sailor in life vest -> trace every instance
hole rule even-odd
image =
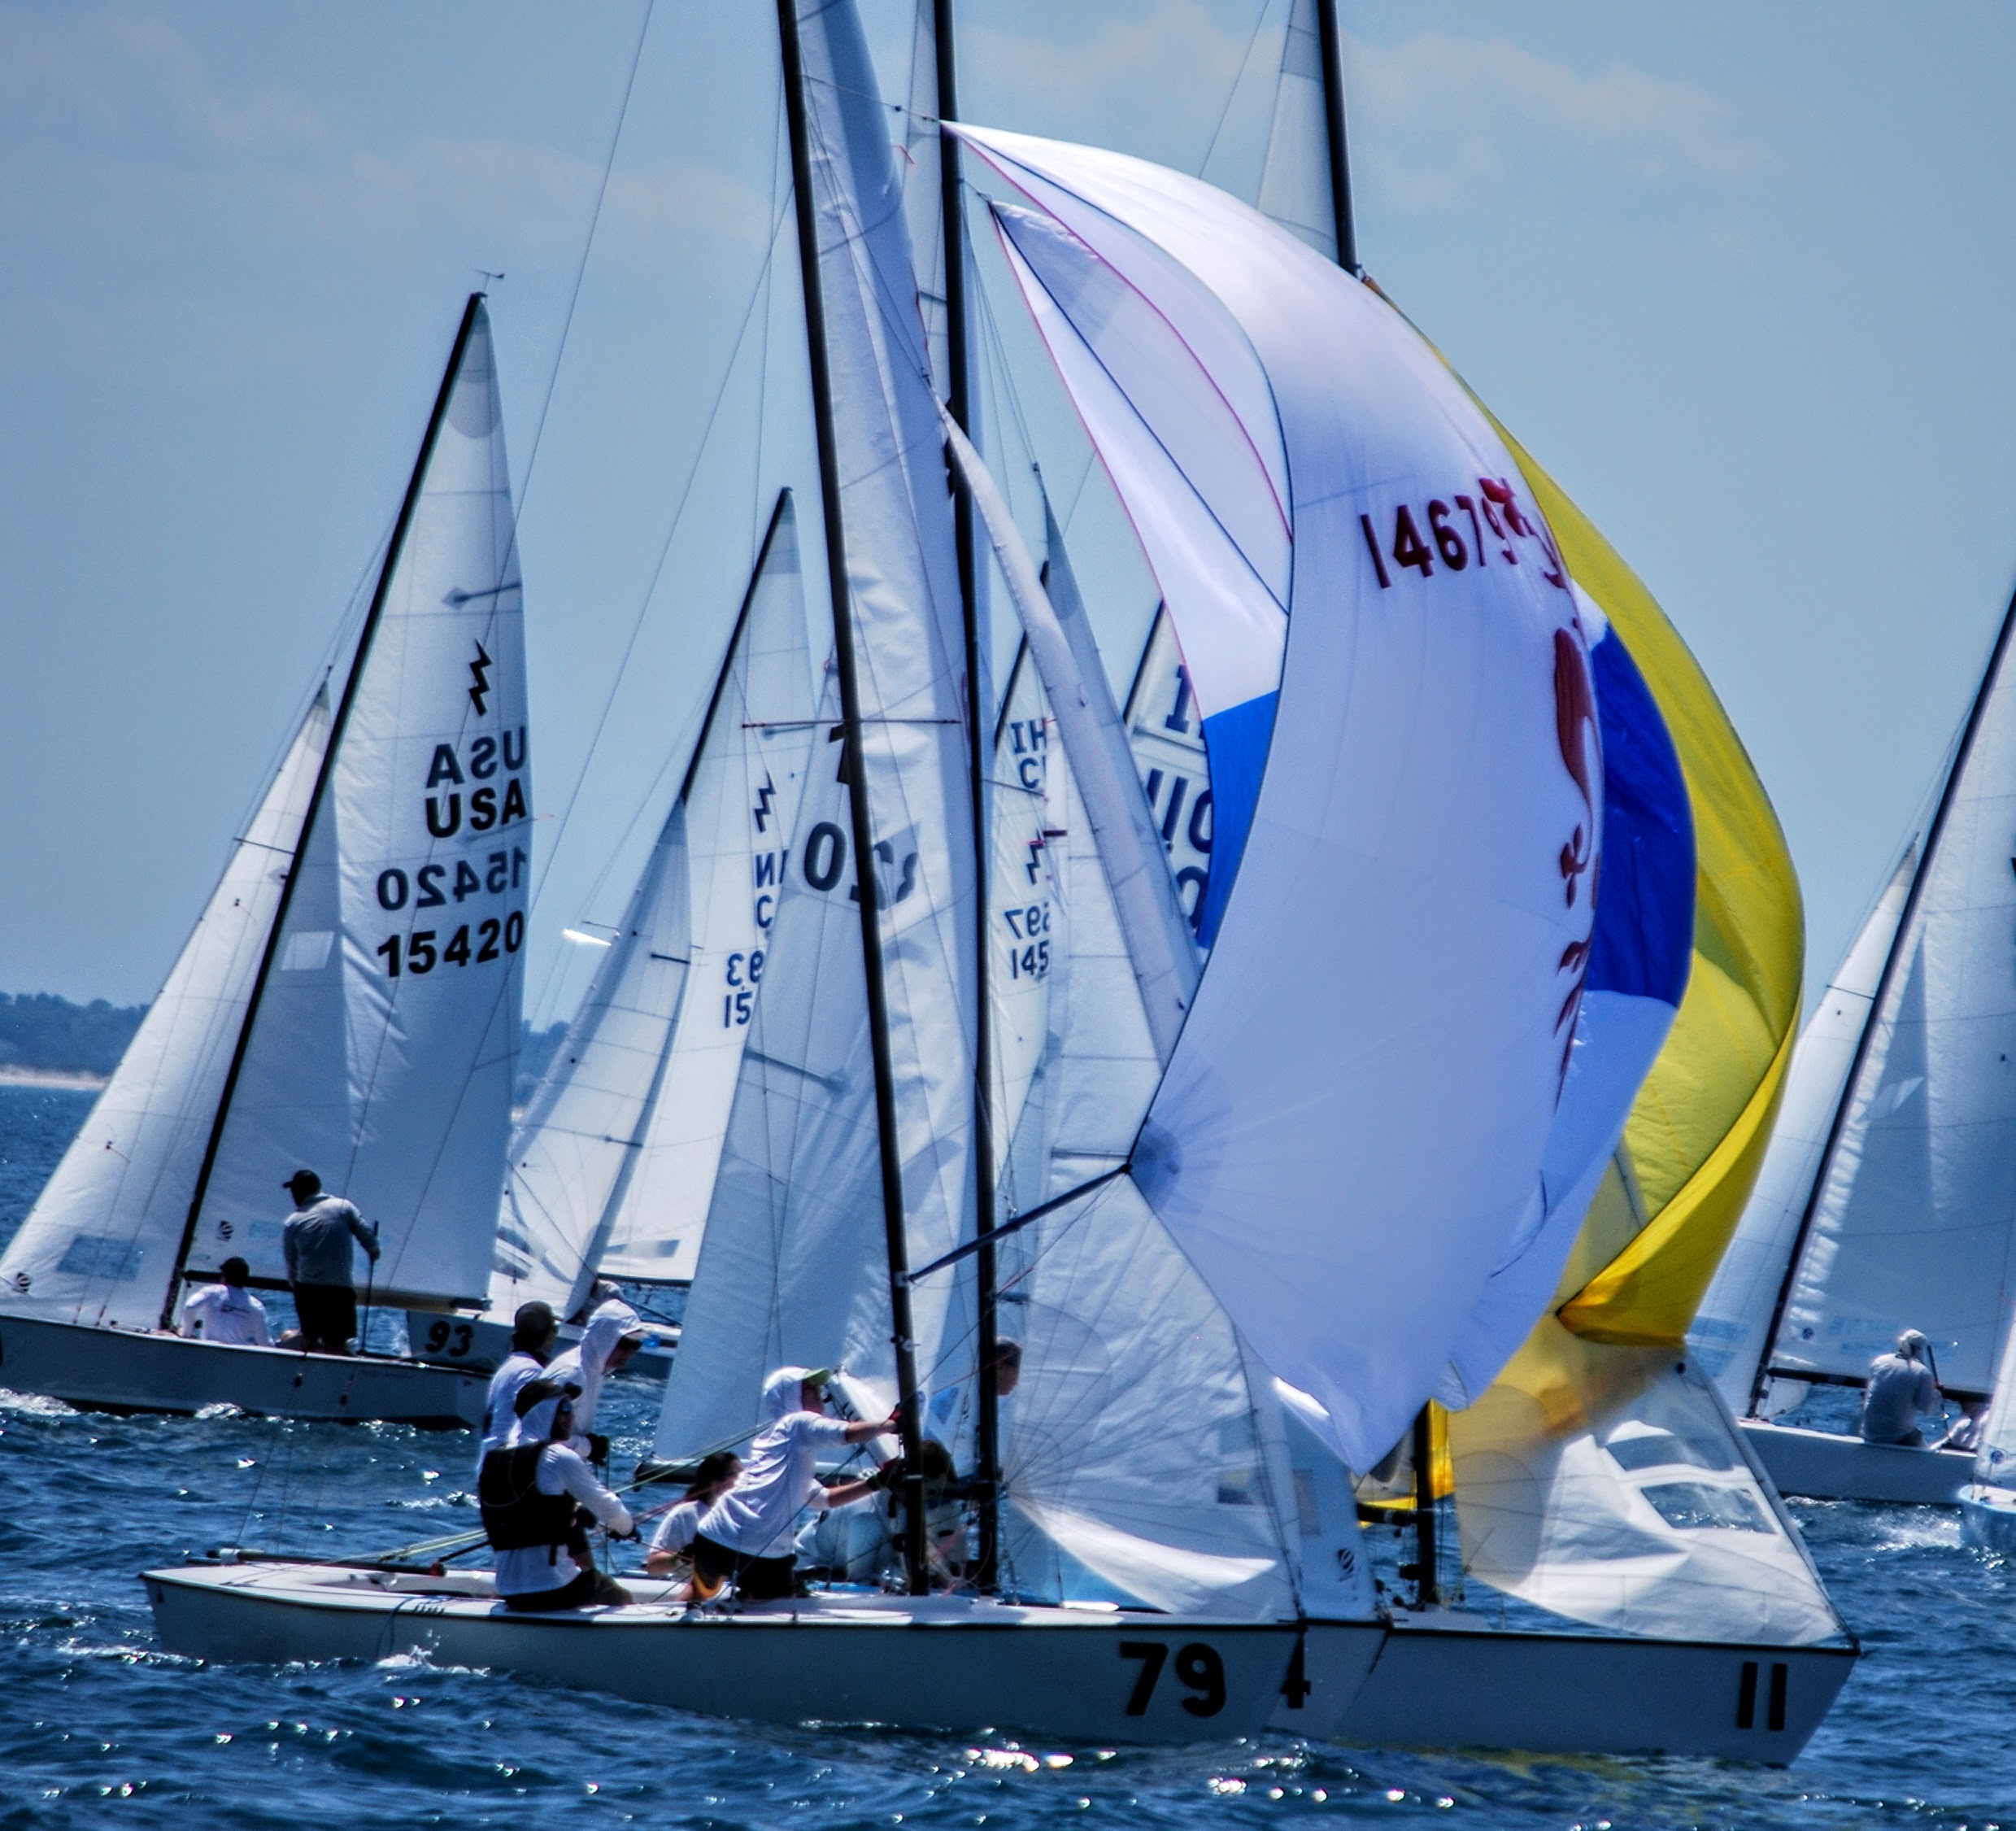
[[[635,1537],[635,1524],[621,1500],[602,1485],[567,1441],[573,1431],[573,1404],[579,1389],[536,1379],[522,1388],[516,1402],[520,1423],[512,1445],[491,1451],[484,1458],[477,1486],[483,1530],[497,1554],[494,1576],[496,1592],[508,1608],[520,1611],[543,1611],[629,1603],[629,1591],[594,1568],[584,1524],[590,1519],[599,1521],[615,1538]]]

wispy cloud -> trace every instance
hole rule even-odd
[[[1351,52],[1355,151],[1403,207],[1446,210],[1503,203],[1526,168],[1572,160],[1584,180],[1644,187],[1686,178],[1735,180],[1756,168],[1766,155],[1728,103],[1693,83],[1655,76],[1620,63],[1587,76],[1500,38],[1479,41],[1430,31],[1390,46],[1354,41]]]

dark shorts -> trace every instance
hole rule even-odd
[[[503,1597],[507,1607],[517,1612],[546,1612],[594,1606],[613,1606],[628,1604],[634,1599],[629,1592],[607,1576],[595,1570],[584,1570],[571,1582],[557,1589]]]
[[[297,1284],[292,1288],[305,1349],[339,1354],[350,1353],[350,1342],[357,1335],[357,1304],[355,1289],[347,1285]]]
[[[796,1593],[796,1567],[795,1556],[760,1558],[747,1557],[702,1535],[695,1537],[691,1548],[694,1576],[709,1592],[730,1579],[735,1583],[737,1594],[743,1600],[755,1601],[786,1598]]]

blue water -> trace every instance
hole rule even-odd
[[[468,1439],[390,1428],[286,1425],[240,1419],[112,1419],[20,1399],[0,1403],[0,1825],[473,1826],[625,1823],[708,1827],[1242,1826],[1287,1821],[1628,1831],[1635,1827],[2016,1827],[2016,1569],[1961,1546],[1951,1515],[1842,1505],[1796,1505],[1830,1589],[1869,1650],[1838,1707],[1798,1765],[1783,1772],[1679,1760],[1500,1759],[1371,1753],[1276,1737],[1170,1754],[971,1743],[957,1738],[752,1728],[546,1688],[521,1679],[411,1665],[212,1669],[159,1654],[136,1572],[228,1542],[329,1552],[381,1550],[472,1524]],[[90,1105],[87,1095],[0,1087],[0,1239],[11,1232]],[[619,1463],[646,1447],[652,1389],[622,1381],[612,1400]]]

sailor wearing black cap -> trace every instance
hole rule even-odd
[[[297,1209],[282,1226],[283,1251],[299,1319],[303,1349],[346,1355],[357,1331],[353,1242],[361,1243],[374,1264],[381,1254],[376,1227],[366,1227],[358,1208],[345,1198],[324,1193],[320,1177],[314,1171],[298,1169],[283,1184],[293,1195]]]
[[[585,1461],[566,1444],[574,1428],[572,1408],[579,1389],[538,1378],[528,1383],[517,1394],[518,1438],[512,1447],[492,1450],[485,1457],[477,1486],[483,1528],[497,1554],[494,1576],[496,1592],[509,1608],[522,1612],[625,1604],[633,1598],[623,1587],[594,1569],[584,1528],[584,1513],[603,1524],[615,1538],[634,1537],[636,1528],[624,1503],[598,1481]]]
[[[539,1376],[551,1357],[557,1339],[558,1321],[553,1309],[544,1301],[534,1301],[521,1305],[515,1313],[511,1353],[492,1375],[486,1393],[479,1461],[494,1450],[506,1447],[513,1439],[518,1419],[514,1402],[525,1386]]]

